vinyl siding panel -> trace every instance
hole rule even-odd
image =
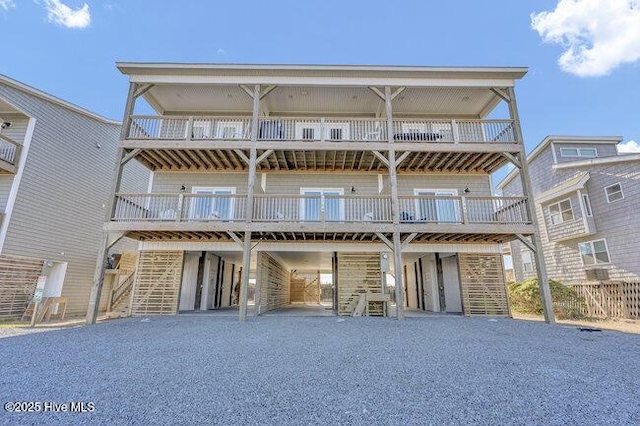
[[[3,250],[3,254],[23,256],[69,263],[61,295],[69,298],[68,314],[85,314],[101,236],[106,204],[108,199],[120,129],[118,125],[104,123],[8,86],[0,85],[0,95],[36,119],[36,124]],[[140,166],[131,165],[125,177],[125,186],[130,190],[146,191],[148,172]]]
[[[289,172],[287,173],[258,173],[255,188],[256,194],[262,194],[262,176],[266,174],[266,194],[299,195],[302,187],[319,188],[343,188],[346,194],[351,193],[351,187],[355,189],[354,195],[390,195],[388,175],[383,173],[383,191],[379,193],[378,174],[358,173],[305,173]],[[469,196],[491,196],[490,180],[488,175],[432,174],[403,174],[398,176],[399,195],[414,195],[414,189],[456,189],[461,196],[464,189],[468,187],[470,191]],[[248,178],[247,173],[195,173],[155,172],[152,189],[152,193],[179,193],[181,185],[185,185],[187,193],[191,193],[193,187],[202,186],[236,187],[236,194],[246,193]]]
[[[8,199],[9,195],[14,179],[14,175],[0,175],[0,213],[5,213]]]

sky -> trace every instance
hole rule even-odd
[[[546,135],[622,135],[625,151],[640,151],[640,0],[481,0],[417,1],[341,0],[199,1],[137,0],[81,1],[73,0],[0,0],[0,73],[113,119],[121,119],[128,87],[126,78],[115,67],[115,61],[408,65],[435,66],[528,66],[529,74],[515,85],[527,151],[531,151]]]

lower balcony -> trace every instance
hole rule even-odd
[[[374,239],[377,233],[388,234],[394,231],[392,212],[392,197],[386,196],[323,195],[255,195],[252,222],[246,222],[247,196],[232,194],[118,194],[112,220],[104,226],[106,230],[127,232],[131,237],[142,239],[227,239],[229,232],[255,231],[257,239],[282,240],[303,240],[307,239],[322,240],[348,239],[366,241]],[[419,234],[418,241],[499,242],[510,240],[516,234],[530,234],[534,231],[527,213],[525,197],[474,197],[422,195],[399,197],[399,232]]]
[[[17,142],[5,135],[0,134],[0,174],[16,174],[17,163],[19,159],[22,146]]]

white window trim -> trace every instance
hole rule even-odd
[[[458,190],[449,188],[450,189],[432,189],[414,188],[414,195],[417,196],[425,195],[420,192],[431,192],[435,193],[435,196],[445,196],[458,197]],[[462,213],[460,210],[460,203],[454,202],[455,213],[457,219],[462,219]],[[418,213],[420,209],[419,199],[415,199],[415,212]],[[436,223],[451,224],[460,224],[457,222],[438,222]]]
[[[236,187],[215,187],[193,186],[191,194],[197,195],[201,191],[211,191],[215,193],[219,191],[231,192],[231,194],[220,194],[223,195],[236,195]],[[233,220],[235,212],[235,204],[234,202],[235,198],[231,197],[232,201],[229,207],[229,217]],[[195,208],[195,205],[197,198],[193,197],[191,201],[190,211],[193,212]],[[212,219],[217,219],[216,217]],[[213,211],[210,213],[213,214]]]
[[[580,257],[583,267],[588,268],[593,268],[598,267],[601,265],[606,265],[611,264],[611,257],[607,242],[605,238],[594,240],[579,242],[578,245],[578,253]],[[606,252],[609,260],[608,262],[598,263],[596,261],[594,243],[600,241],[604,242]],[[588,265],[584,263],[584,261],[580,247],[581,244],[590,244],[593,258],[595,263]]]
[[[571,198],[567,198],[550,204],[547,207],[547,212],[549,216],[550,226],[559,225],[576,219],[576,217]],[[562,211],[560,208],[560,204],[564,202],[569,200],[570,209],[572,213],[573,218],[565,221],[563,217],[562,216]],[[560,216],[561,221],[556,223],[553,223],[552,216],[550,209],[553,205],[558,205]]]
[[[243,139],[243,132],[244,124],[242,121],[228,120],[224,120],[216,122],[216,139],[227,139],[224,136],[224,128],[235,128],[235,133],[232,137],[228,139]]]
[[[581,194],[582,198],[582,202],[584,211],[586,217],[591,217],[593,216],[593,212],[592,208],[588,194]]]
[[[561,157],[566,158],[598,158],[598,153],[597,148],[577,148],[561,147],[560,149],[560,153]],[[580,152],[584,150],[593,150],[595,155],[584,155]],[[565,155],[565,150],[576,150],[576,155],[566,154]]]
[[[614,203],[625,199],[624,192],[622,187],[621,182],[619,182],[608,186],[604,188],[605,196],[607,200],[608,204]],[[610,198],[607,189],[608,189],[613,187],[617,185],[620,187],[620,193],[622,197],[622,198],[616,200],[610,201]]]
[[[305,187],[300,187],[300,195],[306,195],[306,192],[320,192],[321,202],[321,217],[323,212],[325,212],[325,192],[338,192],[337,195],[344,196],[344,188],[327,188]],[[301,197],[300,202],[300,210],[299,214],[302,221],[306,221],[305,203],[305,199]],[[344,199],[340,199],[339,206],[340,219],[343,220],[345,219],[345,206]]]
[[[211,121],[207,119],[203,119],[195,118],[192,123],[191,134],[186,136],[191,139],[211,139]],[[198,138],[193,137],[195,129],[199,128],[203,129],[202,136]]]
[[[315,141],[321,139],[321,132],[322,126],[320,122],[295,122],[295,132],[296,140],[303,141]],[[314,139],[303,139],[303,130],[307,128],[314,130]]]

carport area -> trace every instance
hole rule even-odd
[[[640,380],[639,336],[617,332],[583,332],[574,327],[550,326],[543,323],[514,320],[436,316],[399,322],[376,318],[327,317],[319,318],[264,316],[240,323],[235,316],[191,315],[136,317],[94,325],[0,339],[2,391],[3,401],[93,402],[94,412],[58,412],[20,413],[0,411],[0,424],[219,424],[230,425],[265,424],[291,425],[310,424],[387,424],[586,425],[637,424]]]

